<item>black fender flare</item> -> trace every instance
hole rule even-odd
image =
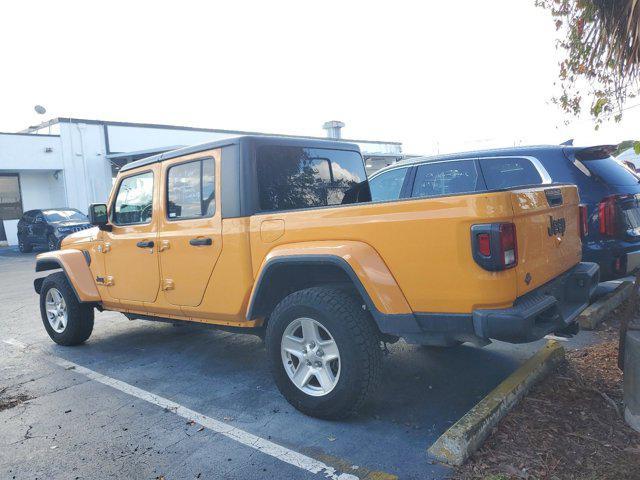
[[[309,255],[301,254],[275,257],[269,260],[263,267],[255,283],[252,295],[250,299],[246,315],[247,321],[259,316],[264,315],[259,306],[271,276],[276,269],[284,265],[305,265],[312,266],[327,265],[339,268],[345,273],[361,296],[366,306],[382,333],[398,334],[398,328],[407,333],[419,333],[420,329],[413,314],[389,314],[381,312],[377,309],[371,297],[360,279],[346,260],[340,257],[331,255]]]

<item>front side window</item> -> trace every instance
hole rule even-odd
[[[543,181],[540,174],[533,164],[529,159],[523,158],[497,157],[499,158],[492,158],[480,159],[480,163],[486,184],[489,190],[494,190],[507,189],[520,186],[543,184]]]
[[[372,201],[387,201],[399,199],[408,168],[397,168],[381,174],[371,179],[369,183],[371,193]]]
[[[153,185],[153,172],[146,172],[139,174],[124,178],[120,184],[116,198],[112,216],[113,223],[117,225],[126,225],[148,223],[151,219],[152,215]]]
[[[475,162],[474,160],[459,160],[457,161],[451,161],[428,163],[420,165],[417,170],[412,192],[412,197],[426,197],[442,195],[450,195],[474,192],[479,189],[479,177]]]
[[[173,220],[204,217],[211,217],[215,212],[215,178],[214,161],[211,157],[177,165],[169,168],[167,180],[167,212],[168,218]]]
[[[273,146],[269,145],[258,148],[257,164],[260,210],[266,211],[289,210],[369,201],[370,197],[363,160],[358,152],[352,151],[284,146]]]

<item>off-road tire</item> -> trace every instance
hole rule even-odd
[[[310,416],[327,419],[337,419],[346,417],[357,411],[375,390],[379,381],[382,359],[378,329],[369,313],[362,308],[362,301],[342,289],[327,287],[313,287],[292,293],[283,299],[270,315],[266,330],[265,340],[269,364],[277,386],[280,391],[290,404],[300,411]],[[297,387],[290,379],[284,367],[281,352],[281,343],[283,334],[291,322],[302,317],[311,318],[319,322],[330,332],[339,349],[341,368],[337,383],[331,391],[323,396],[308,395]]]
[[[32,252],[33,248],[33,245],[29,243],[24,240],[19,240],[18,245],[20,253],[28,253]]]
[[[92,332],[94,324],[94,311],[93,306],[84,304],[79,302],[74,291],[63,272],[58,272],[50,275],[43,282],[40,295],[40,306],[42,321],[47,332],[53,341],[60,345],[71,346],[82,344],[89,338]],[[51,326],[47,318],[45,302],[48,290],[55,287],[61,294],[66,304],[67,312],[67,324],[64,330],[60,333],[56,332]]]
[[[47,246],[49,251],[52,251],[59,250],[60,246],[60,244],[54,235],[49,235],[47,238]]]

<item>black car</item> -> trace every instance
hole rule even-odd
[[[47,246],[49,250],[55,250],[59,248],[61,240],[69,234],[88,228],[92,227],[87,217],[78,210],[70,208],[62,208],[58,209],[32,210],[25,212],[18,223],[17,233],[20,251],[24,253],[31,252],[34,246]]]

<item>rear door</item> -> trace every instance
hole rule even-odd
[[[221,211],[216,202],[219,181],[220,149],[182,157],[163,162],[163,179],[162,214],[160,221],[159,245],[162,280],[162,288],[166,301],[177,306],[197,306],[201,303],[212,273],[222,250],[222,228]]]

